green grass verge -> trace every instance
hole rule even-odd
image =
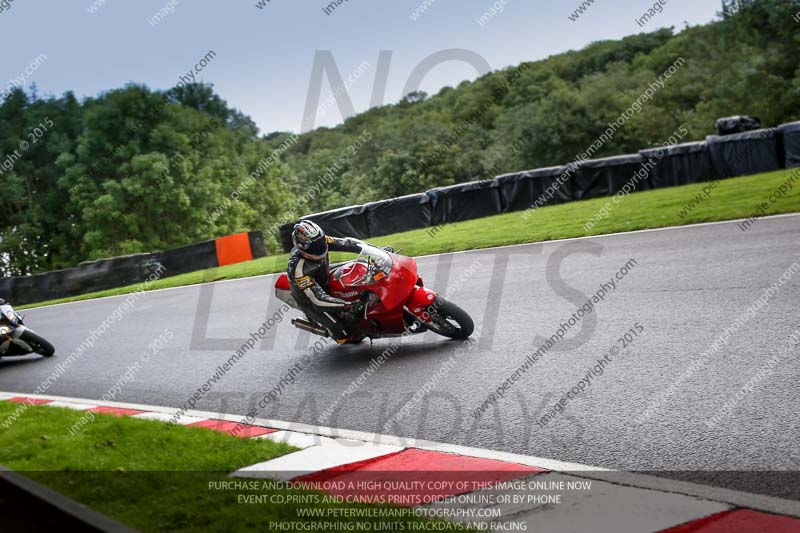
[[[762,202],[770,203],[765,214],[800,212],[800,182],[797,168],[746,177],[721,180],[705,199],[698,202],[688,214],[681,216],[682,210],[702,192],[707,183],[632,193],[615,204],[610,197],[587,200],[540,208],[524,217],[522,211],[440,226],[431,236],[431,227],[372,239],[373,244],[393,246],[405,255],[414,256],[603,234],[751,217]],[[146,289],[159,289],[284,271],[288,260],[287,253],[244,263],[166,278],[150,284]],[[130,293],[140,289],[142,285],[137,285],[29,305],[21,308],[69,302]],[[792,189],[773,204],[767,198],[791,176],[796,177]],[[609,214],[588,231],[583,226],[608,203],[612,205]]]
[[[287,445],[266,440],[241,439],[206,429],[187,427],[125,417],[95,414],[94,419],[73,436],[68,431],[85,413],[68,409],[43,406],[27,406],[23,414],[8,428],[0,431],[0,463],[106,515],[142,531],[267,531],[269,522],[333,522],[337,524],[372,523],[371,531],[402,529],[379,528],[381,524],[405,524],[404,530],[409,531],[409,522],[425,522],[409,510],[395,507],[324,503],[321,493],[271,485],[257,490],[224,490],[213,484],[233,480],[226,474],[239,468],[280,456],[295,450]],[[375,514],[383,509],[402,515],[394,518],[348,516],[343,510],[365,509]],[[239,503],[239,495],[282,496],[284,503],[260,502],[256,504]],[[330,509],[332,518],[298,518],[300,508]],[[0,400],[0,420],[5,420],[21,405]],[[305,497],[314,499],[317,503],[285,502],[289,498]]]

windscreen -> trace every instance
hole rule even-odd
[[[352,272],[363,272],[358,277],[359,279],[351,281],[350,285],[367,285],[379,282],[389,278],[393,263],[391,256],[386,251],[368,244],[362,243],[359,255],[355,262],[362,267],[355,270]]]

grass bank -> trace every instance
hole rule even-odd
[[[616,202],[610,197],[600,198],[544,207],[531,212],[517,212],[369,239],[375,244],[393,246],[404,254],[414,256],[602,234],[752,217],[762,203],[767,204],[762,215],[800,212],[800,169],[790,169],[751,176],[663,189],[637,192],[621,198]],[[148,285],[147,290],[167,288],[285,271],[288,255],[282,254],[249,262],[161,279]],[[84,300],[133,292],[142,288],[137,285],[29,305],[22,308]],[[772,203],[769,197],[789,180],[794,180],[789,191]],[[586,224],[591,220],[597,221],[588,230]]]
[[[330,501],[320,493],[290,488],[282,484],[260,481],[258,488],[241,489],[223,485],[233,480],[227,474],[240,468],[289,453],[296,449],[284,444],[260,439],[241,439],[206,429],[180,426],[161,422],[98,414],[73,437],[68,431],[85,413],[63,408],[28,406],[23,415],[0,433],[0,463],[93,509],[141,531],[274,531],[270,523],[289,523],[290,530],[326,531],[325,523],[332,523],[345,532],[351,524],[367,522],[373,525],[368,531],[422,530],[409,528],[409,523],[425,522],[410,510],[387,506],[347,505]],[[6,420],[20,405],[0,400],[0,420]],[[316,529],[296,528],[299,522],[324,526]],[[308,510],[317,510],[319,518],[307,517]],[[258,496],[257,502],[245,500],[249,496]]]

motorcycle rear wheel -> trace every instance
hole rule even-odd
[[[469,314],[453,303],[445,300],[439,296],[434,304],[429,307],[428,311],[431,316],[431,321],[426,323],[427,329],[443,336],[456,340],[464,340],[470,337],[474,330],[474,324]]]
[[[30,329],[26,329],[20,336],[20,340],[32,347],[34,352],[45,357],[50,357],[54,355],[55,349],[51,343]]]

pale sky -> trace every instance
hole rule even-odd
[[[468,49],[497,69],[572,49],[578,49],[594,41],[617,38],[662,27],[704,24],[714,19],[721,3],[715,0],[668,0],[662,12],[642,28],[634,21],[655,4],[653,0],[597,0],[575,22],[569,19],[581,0],[563,0],[558,2],[503,0],[345,0],[328,15],[323,9],[331,0],[250,0],[225,3],[207,0],[65,0],[0,0],[0,92],[42,53],[47,57],[25,79],[25,86],[35,82],[40,94],[59,94],[72,89],[78,97],[90,96],[134,82],[166,90],[211,50],[216,54],[197,79],[212,83],[222,98],[254,119],[262,131],[300,131],[316,51],[330,51],[345,78],[362,64],[360,78],[348,89],[357,113],[369,109],[380,50],[392,51],[384,104],[398,101],[413,69],[429,55],[447,49]],[[474,67],[454,60],[435,67],[424,80],[421,88],[433,95],[442,87],[477,77]],[[316,125],[334,126],[343,120],[335,105]],[[480,24],[476,21],[494,6],[503,9]],[[428,7],[415,22],[410,18],[415,9]],[[330,95],[330,86],[323,84],[322,99]]]

